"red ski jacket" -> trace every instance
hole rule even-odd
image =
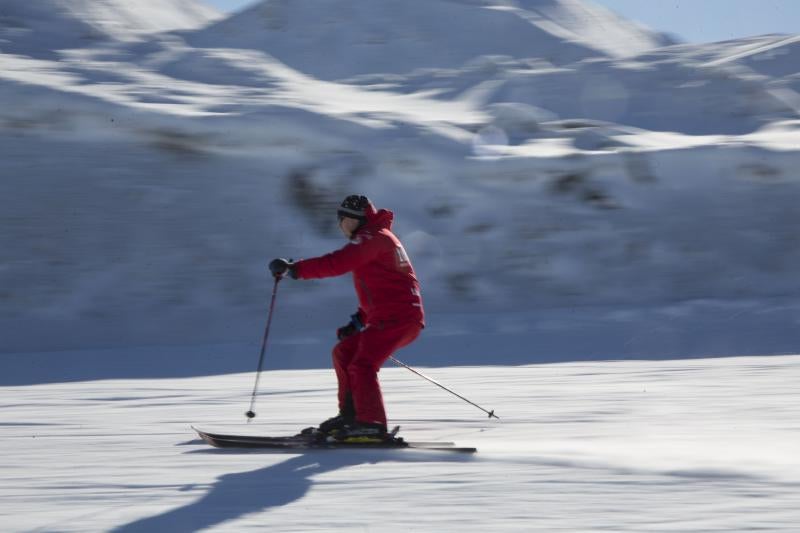
[[[380,327],[382,322],[395,321],[415,321],[424,326],[424,313],[419,283],[411,263],[400,241],[391,231],[393,212],[383,209],[377,211],[370,203],[366,210],[367,222],[356,231],[349,243],[339,250],[319,257],[302,260],[295,263],[295,274],[298,279],[312,279],[339,276],[351,271],[359,303],[359,313],[362,323]]]

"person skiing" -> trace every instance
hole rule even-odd
[[[424,311],[419,283],[410,260],[401,242],[392,232],[393,213],[385,209],[377,210],[366,196],[351,195],[346,197],[337,210],[339,228],[349,242],[340,249],[322,256],[293,262],[282,258],[273,259],[269,265],[270,272],[277,278],[288,276],[294,279],[309,279],[333,277],[351,272],[359,304],[358,310],[350,317],[350,322],[337,330],[338,342],[333,349],[333,363],[338,383],[338,414],[320,424],[318,430],[338,440],[365,441],[387,439],[387,419],[378,377],[379,368],[395,351],[413,342],[425,326]]]

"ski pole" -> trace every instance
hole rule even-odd
[[[262,371],[267,342],[274,309],[278,285],[281,277],[276,275],[272,293],[268,316],[262,342],[256,377],[251,399],[249,410],[245,413],[249,423],[256,415],[254,409],[260,378]]]
[[[475,403],[449,389],[437,381],[429,377],[392,356],[390,359],[396,364],[407,369],[413,373],[436,385],[457,397],[466,402],[474,406],[488,414],[489,418],[493,417],[498,419],[501,418],[494,414],[494,410],[489,411]]]

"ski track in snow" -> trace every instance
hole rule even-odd
[[[0,517],[6,531],[335,531],[743,531],[749,529],[791,532],[800,521],[800,432],[796,382],[800,379],[800,356],[653,362],[597,362],[523,366],[431,369],[427,371],[466,396],[497,411],[502,420],[486,420],[480,412],[398,367],[381,372],[391,422],[401,424],[406,439],[451,441],[480,448],[475,457],[418,451],[319,451],[296,454],[214,449],[201,442],[188,426],[267,434],[287,434],[331,415],[335,383],[331,370],[271,371],[263,376],[255,423],[243,423],[253,374],[162,380],[112,380],[2,388],[0,394],[3,415],[0,463]]]

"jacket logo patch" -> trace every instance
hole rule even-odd
[[[396,257],[399,267],[405,267],[410,264],[410,260],[404,248],[400,245],[395,248]]]

